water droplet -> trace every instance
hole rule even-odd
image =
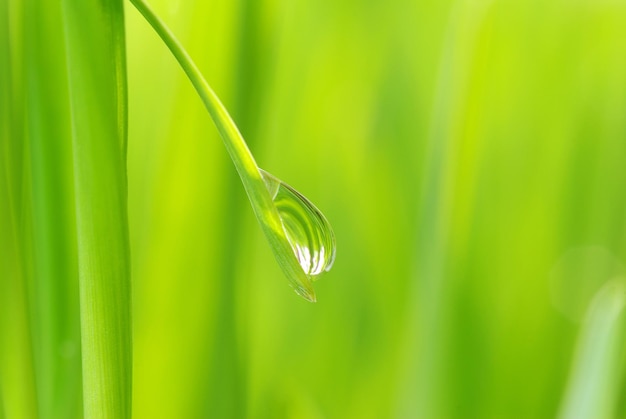
[[[322,273],[331,269],[335,258],[336,248],[334,234],[330,224],[322,213],[305,197],[293,188],[269,173],[261,170],[262,175],[278,212],[285,235],[299,263],[305,274],[314,280]]]

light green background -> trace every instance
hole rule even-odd
[[[335,268],[317,283],[318,304],[310,305],[294,296],[279,271],[245,201],[243,190],[203,107],[166,50],[132,9],[128,14],[131,125],[129,154],[131,223],[135,305],[135,411],[138,416],[233,417],[234,413],[256,418],[513,417],[554,417],[564,395],[582,313],[573,320],[560,310],[558,301],[580,297],[586,307],[595,288],[573,274],[569,283],[555,267],[572,250],[606,253],[620,265],[626,255],[626,168],[626,3],[618,2],[459,1],[179,2],[154,2],[156,10],[171,25],[233,115],[261,166],[298,188],[326,213],[336,232],[338,248]],[[556,289],[550,281],[568,285]]]

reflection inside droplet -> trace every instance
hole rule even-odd
[[[324,216],[309,200],[294,189],[267,172],[260,170],[264,180],[279,214],[285,234],[303,271],[314,280],[322,273],[331,269],[335,258],[335,239],[331,226]]]

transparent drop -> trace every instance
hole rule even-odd
[[[293,188],[267,172],[260,170],[280,217],[285,234],[300,265],[305,273],[314,280],[322,273],[331,269],[335,258],[336,248],[334,234],[330,224],[322,213],[305,197]]]

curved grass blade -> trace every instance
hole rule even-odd
[[[130,261],[128,237],[126,153],[127,117],[123,1],[119,0],[63,0],[63,7],[66,29],[66,41],[70,99],[72,116],[80,297],[84,411],[86,419],[122,419],[131,417],[131,370],[132,366],[130,286]]]
[[[290,227],[285,227],[285,222],[266,186],[266,182],[242,136],[226,109],[204,78],[192,59],[167,27],[143,0],[130,0],[157,33],[173,54],[185,72],[204,103],[220,134],[227,150],[241,179],[257,219],[281,268],[297,294],[312,302],[316,301],[315,293],[312,286],[312,279],[322,271],[330,269],[335,253],[335,241],[330,225],[324,218],[322,223],[312,220],[306,220],[305,223],[317,226],[313,228],[303,226],[293,227],[294,218],[286,222]],[[300,228],[304,231],[317,231],[318,226],[328,230],[323,235],[327,240],[317,241],[316,244],[327,243],[332,247],[317,252],[326,262],[315,262],[325,268],[318,273],[313,273],[306,264],[300,265],[306,258],[299,256],[299,250],[289,238],[289,234],[293,234],[296,228]],[[310,202],[298,193],[295,206],[301,207],[302,202]],[[304,211],[301,213],[322,214],[316,208],[315,211]],[[310,251],[311,255],[317,251]],[[297,223],[303,222],[301,218]]]

